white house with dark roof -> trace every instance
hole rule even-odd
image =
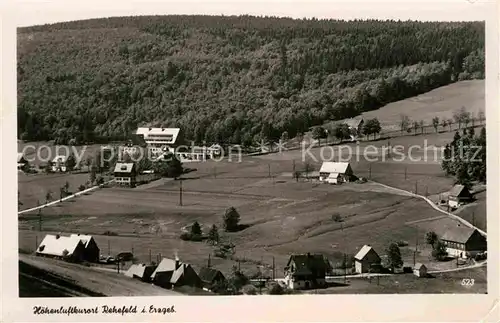
[[[155,265],[147,265],[143,263],[141,264],[133,264],[124,274],[125,276],[133,278],[138,279],[145,282],[149,282],[151,278],[152,273],[156,270],[157,266]]]
[[[365,273],[369,272],[372,265],[378,265],[381,263],[381,259],[374,249],[369,245],[364,245],[358,252],[354,257],[355,261],[355,273]]]
[[[36,255],[58,258],[70,259],[74,261],[80,261],[84,260],[85,245],[82,242],[78,237],[70,236],[64,236],[47,234],[42,241],[36,251]]]
[[[323,162],[319,172],[319,180],[326,183],[333,184],[339,184],[350,181],[353,175],[352,168],[348,162]]]

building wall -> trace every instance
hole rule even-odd
[[[465,250],[469,252],[473,252],[477,253],[478,252],[482,252],[487,250],[487,242],[485,237],[481,235],[478,231],[475,231],[471,237],[470,237],[465,246]]]
[[[455,200],[448,200],[448,204],[450,207],[457,208],[459,206],[459,202]]]
[[[90,262],[99,262],[100,250],[94,240],[95,239],[91,239],[91,240],[85,249],[84,256],[85,254],[85,260],[89,261]]]
[[[467,254],[466,251],[452,247],[448,247],[447,245],[446,250],[449,256],[454,257],[458,257],[466,259],[467,258]]]

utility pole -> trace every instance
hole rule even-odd
[[[417,194],[418,190],[418,182],[416,179],[415,184],[415,194]]]
[[[293,164],[292,172],[292,176],[295,176],[296,167],[295,162],[295,160],[292,160]]]
[[[418,250],[418,231],[417,229],[416,238],[416,244],[415,249],[413,255],[413,266],[417,265],[416,264],[416,254]]]
[[[407,180],[407,167],[405,167],[405,173],[404,171],[405,180]]]
[[[369,178],[371,181],[371,174],[372,170],[371,172],[372,168],[372,166],[370,163],[369,168]]]
[[[272,165],[268,164],[268,175],[270,179],[271,177],[271,166]]]
[[[182,189],[182,179],[180,179],[179,194],[179,205],[182,206],[183,206],[182,197],[183,190]]]
[[[109,246],[111,246],[110,241],[108,238],[108,255],[109,257],[111,253],[110,252],[111,248],[110,250],[111,247]]]
[[[344,278],[344,285],[346,282],[347,271],[346,254],[344,249],[343,256]],[[342,236],[344,237],[344,241],[345,239],[343,232],[343,223],[341,223],[341,228]]]
[[[273,260],[272,265],[273,263],[272,267],[273,265],[272,271],[273,269],[272,273],[273,281],[275,280],[275,258],[273,255]]]
[[[152,261],[152,256],[151,249],[149,249],[149,262],[151,265]]]
[[[472,224],[475,228],[475,214],[476,213],[472,212]]]
[[[35,238],[35,250],[39,249],[38,248],[38,235],[36,235]]]
[[[211,265],[211,258],[209,257],[211,257],[209,253],[208,257],[208,261],[207,266],[209,269]]]

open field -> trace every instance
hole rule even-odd
[[[315,293],[322,294],[390,294],[396,293],[415,294],[461,293],[460,294],[487,294],[487,267],[480,267],[478,268],[468,269],[460,271],[434,274],[432,278],[419,278],[411,274],[404,274],[380,277],[377,285],[377,278],[368,279],[364,278],[349,279],[347,286],[343,286],[343,284],[323,290],[316,290]],[[471,286],[462,286],[462,279],[473,279],[475,283]],[[339,279],[339,283],[343,283],[343,279]]]
[[[464,107],[475,117],[479,110],[485,110],[485,85],[484,80],[471,80],[458,82],[432,90],[426,93],[407,99],[390,103],[379,109],[363,113],[361,117],[365,119],[376,118],[380,121],[383,131],[396,131],[400,130],[399,124],[401,114],[405,114],[412,120],[423,121],[430,126],[433,117],[438,117],[441,119],[453,119],[453,113]]]
[[[19,200],[23,204],[19,206],[19,210],[23,210],[38,206],[37,205],[37,201],[41,204],[46,203],[46,195],[50,190],[52,197],[51,202],[60,198],[60,188],[64,186],[67,181],[69,184],[69,192],[71,193],[78,192],[78,187],[81,185],[85,185],[89,179],[89,175],[85,173],[71,174],[30,174],[28,175],[18,171],[18,182]]]
[[[179,181],[169,181],[160,186],[145,190],[109,188],[43,210],[43,229],[48,232],[77,232],[94,234],[103,254],[108,252],[108,240],[111,254],[133,250],[140,261],[149,262],[149,249],[155,261],[157,255],[170,256],[177,250],[183,261],[191,263],[198,268],[204,265],[211,253],[213,265],[227,273],[239,260],[242,268],[248,272],[255,272],[258,265],[265,265],[268,271],[275,256],[277,275],[281,275],[290,253],[309,252],[325,253],[335,265],[341,260],[343,252],[353,255],[363,244],[372,244],[381,255],[391,241],[408,241],[412,246],[417,234],[422,242],[426,232],[417,230],[405,223],[443,215],[432,209],[423,201],[405,196],[390,194],[385,189],[370,183],[333,186],[302,181],[296,182],[288,176],[278,176],[273,179],[268,179],[269,165],[258,158],[251,158],[240,163],[209,163],[199,164],[199,171],[188,175],[189,179],[183,181],[183,207],[179,206]],[[236,246],[236,253],[232,259],[213,258],[214,247],[202,242],[188,242],[179,239],[181,228],[198,220],[206,229],[213,224],[221,225],[221,219],[225,209],[230,206],[236,207],[241,216],[241,222],[248,227],[239,233],[223,233],[223,239],[232,241]],[[20,216],[20,247],[31,251],[44,234],[37,233],[38,219],[36,213]],[[272,173],[286,170],[289,166],[279,161],[269,161]],[[407,262],[413,262],[413,250],[411,246],[401,248]],[[429,255],[417,253],[417,261],[429,263]],[[332,216],[335,212],[343,218],[343,223],[333,221]],[[221,170],[212,175],[214,167]],[[106,232],[117,235],[107,237]]]
[[[59,296],[65,297],[70,296],[149,296],[174,295],[182,295],[176,292],[164,289],[129,278],[115,273],[99,270],[93,268],[51,259],[19,254],[20,264],[21,285],[20,292],[20,297],[36,297]],[[26,288],[25,282],[27,284],[35,283],[37,288],[32,287]]]

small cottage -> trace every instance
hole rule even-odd
[[[375,267],[381,264],[381,258],[370,245],[364,245],[360,250],[355,256],[355,273],[365,273],[370,272],[370,268]]]
[[[487,239],[478,230],[461,225],[457,225],[449,230],[441,237],[441,241],[445,244],[448,255],[453,257],[468,258],[474,258],[478,253],[482,253],[487,250]]]
[[[307,254],[292,255],[289,260],[285,268],[285,282],[289,289],[301,289],[322,288],[327,286],[325,278],[327,273],[330,273],[332,269],[330,263],[323,255],[317,254]]]
[[[416,263],[413,269],[413,272],[415,276],[420,277],[426,277],[427,275],[427,268],[424,264],[420,263]]]
[[[319,174],[319,180],[326,183],[333,184],[340,184],[345,182],[349,182],[353,176],[353,172],[351,167],[349,163],[345,162],[323,162]]]
[[[452,208],[456,208],[463,204],[471,201],[473,197],[473,196],[469,190],[463,185],[455,185],[450,191],[448,197],[448,205]]]

